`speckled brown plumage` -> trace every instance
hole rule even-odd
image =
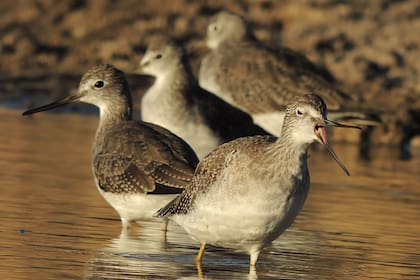
[[[95,175],[98,181],[100,188],[107,192],[120,193],[128,193],[132,192],[147,193],[177,193],[181,192],[183,188],[187,186],[193,174],[194,166],[198,163],[192,151],[185,142],[168,131],[150,123],[138,122],[125,122],[119,124],[112,129],[102,145],[102,150],[95,154],[93,162]]]
[[[193,208],[195,200],[197,196],[204,195],[220,176],[223,170],[228,167],[233,159],[236,159],[238,154],[246,155],[247,158],[253,159],[253,164],[258,165],[270,164],[271,157],[265,155],[270,148],[279,148],[283,159],[288,157],[287,154],[291,151],[287,150],[291,135],[282,135],[284,144],[277,147],[275,145],[278,138],[273,136],[262,136],[246,137],[240,138],[220,146],[202,160],[197,167],[189,188],[173,201],[159,211],[158,216],[168,216],[176,214],[187,214],[189,210]],[[317,95],[312,94],[296,98],[294,103],[290,104],[286,109],[288,120],[284,125],[284,131],[292,131],[296,125],[297,119],[292,117],[298,105],[307,105],[317,109],[325,119],[327,115],[327,107],[324,101]],[[243,171],[239,168],[237,177]]]
[[[326,119],[327,109],[324,101],[317,95],[312,94],[294,98],[293,102],[287,106],[280,138],[269,136],[253,136],[236,139],[220,146],[202,160],[196,170],[190,186],[180,195],[156,213],[157,217],[169,217],[179,224],[195,240],[202,242],[196,261],[201,262],[206,243],[249,253],[251,266],[255,266],[260,251],[288,228],[301,210],[309,190],[310,178],[307,163],[307,151],[310,144],[316,141],[328,146],[325,126],[330,125],[342,125]],[[330,147],[332,155],[347,173],[347,171]]]
[[[234,140],[226,144],[220,146],[204,158],[197,167],[195,173],[188,191],[184,192],[171,203],[159,211],[158,216],[168,216],[176,214],[187,214],[190,209],[194,206],[194,202],[198,195],[202,195],[206,193],[212,185],[218,178],[222,170],[226,168],[230,163],[229,156],[239,153],[246,153],[249,157],[254,158],[258,161],[259,151],[266,146],[275,142],[277,138],[273,136],[264,135],[264,136],[245,137]],[[238,169],[238,173],[242,172]]]
[[[373,124],[380,121],[374,110],[355,101],[349,95],[342,92],[322,76],[319,68],[312,63],[303,55],[287,48],[270,49],[255,39],[247,22],[239,16],[230,12],[222,11],[211,18],[208,25],[207,40],[210,46],[214,40],[211,52],[202,60],[200,70],[199,80],[202,87],[213,92],[243,110],[253,115],[258,114],[265,114],[282,110],[292,101],[294,97],[312,92],[316,92],[323,98],[331,112],[340,112],[336,119],[344,119],[349,118]]]
[[[192,73],[186,53],[183,47],[167,37],[159,36],[152,40],[138,68],[138,72],[155,76],[156,80],[150,89],[144,94],[142,102],[142,119],[162,126],[175,132],[192,146],[198,154],[204,156],[221,144],[243,136],[269,134],[255,124],[248,114],[226,102],[212,93],[200,87]]]
[[[72,102],[83,102],[95,105],[100,108],[100,119],[92,149],[92,167],[96,184],[101,194],[116,210],[120,215],[124,229],[129,227],[130,223],[138,220],[152,218],[152,214],[185,188],[188,186],[198,162],[198,158],[190,146],[180,138],[166,129],[150,123],[132,120],[132,104],[129,89],[124,73],[111,65],[104,64],[93,67],[83,75],[79,87],[78,92],[56,102],[27,111],[24,115],[47,110]]]

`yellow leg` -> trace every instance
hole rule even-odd
[[[203,274],[201,262],[196,262],[197,272],[198,279],[203,279]]]
[[[254,269],[255,271],[256,267],[256,263],[260,252],[258,251],[254,252],[253,251],[250,255],[250,269]]]
[[[121,218],[122,226],[122,232],[124,233],[128,233],[130,229],[131,225],[131,222],[125,219]]]
[[[201,261],[205,250],[206,244],[206,242],[202,242],[198,253],[196,257],[196,262],[201,264]]]
[[[164,242],[166,242],[167,238],[167,234],[168,220],[166,219],[165,218],[164,223],[162,229],[162,237]]]
[[[248,280],[256,280],[258,279],[257,270],[256,272],[256,267],[254,266],[250,266],[249,274],[248,276]]]
[[[168,227],[168,220],[166,219],[165,218],[164,223],[162,229],[163,232],[166,232]]]

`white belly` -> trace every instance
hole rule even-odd
[[[104,198],[118,213],[122,219],[130,222],[134,221],[143,220],[150,220],[155,212],[164,206],[170,201],[175,198],[175,194],[168,195],[138,194],[116,194],[104,191],[98,188],[101,194]]]
[[[252,180],[247,180],[250,182],[249,189],[235,186],[222,188],[213,188],[202,198],[197,200],[197,203],[188,215],[178,215],[173,217],[173,220],[183,227],[192,238],[200,242],[206,242],[213,245],[229,248],[250,253],[254,251],[258,251],[275,239],[287,228],[291,225],[303,205],[306,196],[306,192],[299,195],[290,197],[289,193],[278,188],[266,188],[252,186]]]
[[[255,123],[267,131],[274,135],[278,137],[280,137],[283,123],[285,114],[285,112],[281,111],[276,112],[260,114],[256,114],[252,115],[254,122]]]

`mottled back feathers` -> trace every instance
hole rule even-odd
[[[248,137],[239,138],[230,142],[220,146],[204,158],[197,167],[194,176],[188,189],[186,190],[170,203],[158,211],[157,216],[158,217],[170,216],[176,214],[187,214],[194,206],[197,197],[206,193],[212,186],[222,173],[223,168],[224,169],[231,164],[231,160],[235,160],[235,155],[245,154],[251,158],[257,159],[264,147],[274,142],[278,139],[273,136],[254,136]],[[243,170],[238,170],[238,172],[243,172]]]
[[[189,182],[193,175],[194,169],[198,162],[196,155],[188,145],[180,138],[174,135],[167,130],[152,124],[139,122],[124,122],[115,127],[104,141],[101,151],[94,156],[93,164],[95,174],[100,188],[105,191],[115,193],[177,193],[181,192],[184,187],[188,186]]]
[[[316,91],[326,102],[330,111],[342,112],[343,116],[337,114],[337,119],[343,119],[347,118],[364,121],[370,120],[372,124],[379,123],[378,110],[374,110],[352,99],[350,95],[344,93],[337,89],[332,76],[312,63],[303,55],[290,49],[283,47],[272,49],[257,41],[250,31],[244,33],[243,30],[250,30],[249,24],[240,16],[229,12],[224,11],[215,15],[209,22],[206,39],[208,45],[212,50],[201,62],[199,80],[202,87],[213,92],[234,105],[251,114],[268,114],[284,110],[287,104],[292,101],[294,97]],[[235,30],[243,36],[238,37]]]

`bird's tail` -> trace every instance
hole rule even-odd
[[[180,202],[181,198],[181,195],[179,195],[171,201],[166,205],[158,210],[153,216],[158,218],[162,218],[171,216],[175,214],[177,207]]]

